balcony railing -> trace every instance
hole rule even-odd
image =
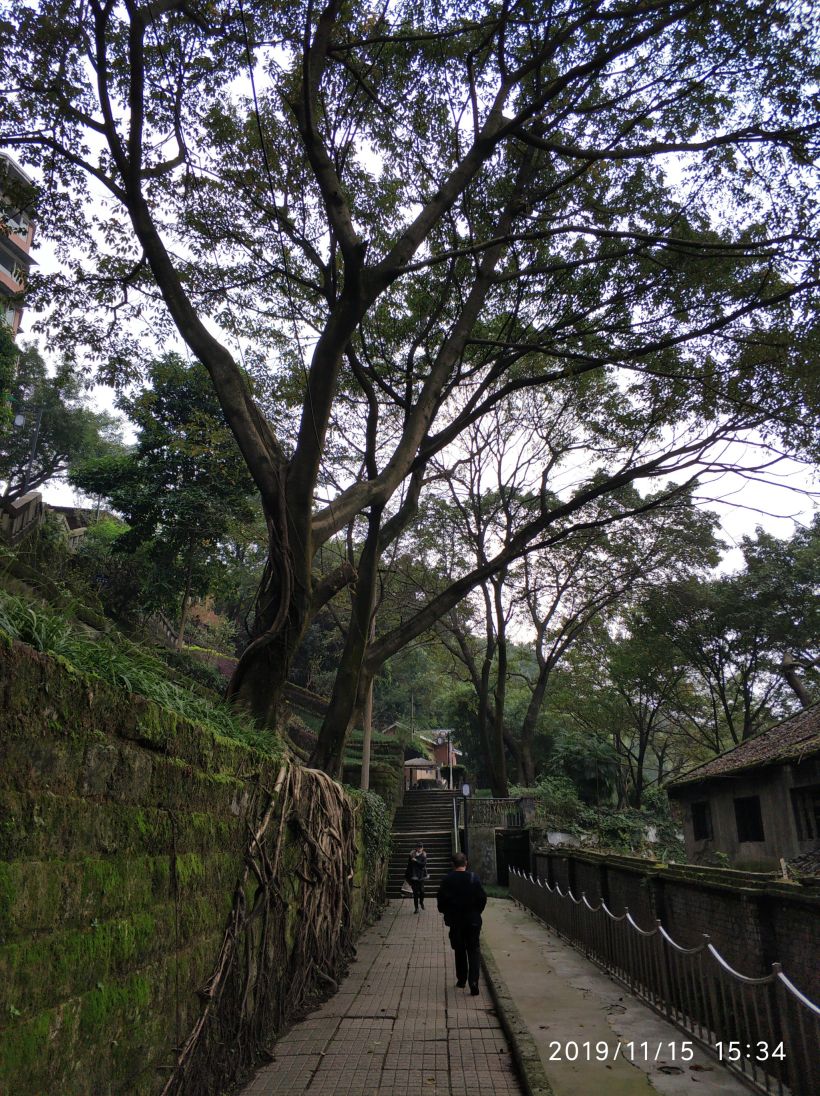
[[[710,942],[706,933],[698,946],[686,949],[672,939],[659,921],[650,932],[639,927],[628,912],[616,917],[603,901],[593,906],[582,893],[581,897],[511,867],[509,880],[510,894],[653,1009],[704,1047],[759,1093],[793,1096],[820,1095],[820,1008],[799,991],[775,962],[769,975],[748,978],[732,968]]]

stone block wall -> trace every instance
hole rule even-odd
[[[620,916],[627,907],[638,925],[650,931],[659,919],[675,941],[685,947],[700,945],[705,933],[726,961],[742,974],[752,977],[769,974],[773,961],[781,963],[783,971],[810,1000],[820,1003],[820,969],[816,960],[820,950],[820,892],[752,873],[687,865],[664,865],[636,858],[542,848],[534,853],[534,872],[541,878],[565,888],[569,885],[576,897],[585,892],[591,904],[603,898],[613,915]]]
[[[200,991],[213,972],[232,910],[254,900],[255,879],[246,872],[249,832],[268,803],[284,764],[165,713],[149,702],[80,677],[21,644],[0,644],[0,1092],[31,1096],[58,1092],[64,1096],[156,1096],[173,1073],[177,1054],[203,1010]],[[373,910],[373,891],[384,884],[379,872],[366,863],[358,821],[355,872],[335,929],[352,939]],[[299,896],[296,886],[283,888],[281,935],[287,969],[265,972],[282,983],[280,1021],[287,1020],[287,986],[299,982],[311,993],[311,975],[299,968]],[[283,823],[282,861],[294,879],[315,869],[297,861],[305,846]],[[221,1066],[226,1078],[248,1066],[247,1058],[232,1061],[229,1049]],[[362,810],[356,802],[346,800],[355,820]]]

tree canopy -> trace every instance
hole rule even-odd
[[[48,322],[54,336],[93,347],[110,379],[133,381],[144,358],[131,321],[150,319],[157,338],[174,329],[204,366],[261,498],[267,522],[269,556],[252,639],[240,661],[230,692],[262,721],[272,718],[295,649],[315,611],[356,576],[351,625],[315,762],[334,772],[364,678],[471,590],[558,526],[584,522],[588,506],[631,483],[726,466],[726,441],[746,437],[815,457],[818,441],[816,183],[818,26],[804,4],[691,0],[531,3],[394,3],[378,11],[362,3],[97,2],[54,0],[13,9],[3,0],[0,36],[9,78],[0,142],[19,151],[42,177],[38,217],[67,263],[61,274],[31,280],[35,303],[60,302]],[[467,430],[515,398],[541,404],[554,430],[535,484],[538,507],[483,565],[463,575],[400,631],[370,641],[379,560],[411,522],[433,462],[455,463]],[[317,573],[319,547],[349,528],[359,549],[354,565]],[[268,379],[256,398],[247,374]]]
[[[220,546],[236,527],[253,521],[253,483],[226,426],[207,374],[198,363],[189,364],[171,353],[151,363],[147,374],[151,386],[134,397],[119,399],[119,407],[137,427],[136,445],[79,463],[71,472],[70,482],[88,494],[104,497],[124,518],[130,528],[118,540],[119,549],[132,551],[144,545],[155,566],[146,601],[159,605],[180,598],[179,641],[183,640],[186,612],[190,595],[208,591],[212,570],[221,563]]]
[[[16,362],[8,390],[9,412],[0,423],[0,479],[4,484],[0,503],[7,504],[56,478],[62,477],[73,464],[89,457],[111,451],[118,441],[119,425],[110,414],[91,410],[85,402],[81,384],[68,363],[62,362],[54,374],[50,374],[42,357],[36,349],[30,348],[15,356]]]

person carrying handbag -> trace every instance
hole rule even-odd
[[[418,914],[420,909],[424,910],[424,881],[428,876],[426,867],[427,857],[422,843],[417,843],[410,855],[405,873],[405,881],[409,883],[412,890],[414,903],[414,913]]]

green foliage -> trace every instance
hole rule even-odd
[[[224,691],[226,680],[224,676],[211,662],[204,660],[194,652],[186,649],[173,649],[160,647],[155,650],[156,655],[163,663],[220,696]]]
[[[582,734],[567,721],[559,730],[554,739],[545,767],[555,778],[563,777],[572,783],[581,799],[586,802],[609,802],[617,785],[618,758],[612,742],[602,734]]]
[[[117,518],[105,517],[90,526],[71,559],[65,573],[65,581],[73,589],[91,591],[104,607],[106,615],[126,629],[133,629],[137,627],[143,602],[141,591],[152,588],[153,564],[143,549],[130,553],[116,550],[118,543],[128,530],[128,526]]]
[[[56,515],[47,511],[41,524],[22,541],[16,551],[17,558],[26,565],[47,574],[52,580],[65,583],[71,559],[64,525]]]
[[[201,604],[192,607],[185,630],[186,646],[215,654],[228,654],[232,656],[236,649],[237,641],[237,630],[235,624],[206,606]]]
[[[363,842],[366,865],[372,869],[381,869],[389,858],[392,846],[391,825],[391,818],[384,800],[374,792],[347,787],[347,792],[363,804]]]
[[[200,695],[168,679],[159,660],[145,649],[113,635],[93,639],[63,615],[0,592],[0,630],[9,637],[31,645],[37,650],[62,659],[67,666],[80,673],[96,677],[117,688],[144,696],[162,708],[196,724],[207,727],[216,733],[272,754],[279,753],[279,743],[274,732],[259,729],[224,704],[209,701]]]
[[[672,816],[667,795],[662,789],[652,788],[645,793],[641,809],[627,807],[617,808],[609,804],[593,805],[582,802],[574,783],[564,776],[548,776],[533,789],[513,789],[511,794],[533,796],[537,801],[537,825],[576,835],[584,842],[614,852],[650,855],[658,859],[685,861],[685,851],[678,825]],[[650,842],[647,835],[650,828],[655,829],[655,840]]]
[[[566,776],[553,775],[543,778],[532,792],[538,801],[539,809],[539,819],[560,829],[572,830],[583,818],[583,805],[579,797],[577,788]],[[513,794],[519,794],[514,789]]]
[[[9,428],[14,414],[11,395],[15,369],[18,353],[17,348],[8,325],[0,320],[0,436]]]
[[[137,594],[139,603],[144,609],[163,608],[176,618],[180,596],[205,595],[221,566],[220,545],[234,529],[252,521],[257,511],[250,499],[255,489],[224,418],[205,370],[197,363],[187,364],[177,355],[169,354],[151,364],[149,371],[150,388],[132,397],[121,397],[117,404],[137,427],[136,447],[87,460],[72,469],[71,482],[89,495],[103,497],[126,519],[127,527],[111,546],[111,552],[131,555],[141,573]]]
[[[32,490],[63,474],[78,461],[103,454],[116,444],[118,428],[115,418],[105,413],[93,412],[84,405],[82,386],[67,360],[62,362],[53,376],[49,375],[45,362],[34,348],[21,352],[9,390],[14,412],[24,415],[23,426],[7,425],[0,433],[0,478],[6,482],[4,499],[13,500],[27,490]],[[32,460],[32,451],[36,433],[36,449]]]

